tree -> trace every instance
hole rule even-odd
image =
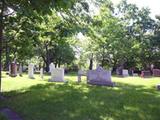
[[[136,66],[140,68],[144,68],[145,69],[152,61],[153,55],[152,57],[151,44],[151,36],[153,33],[155,26],[155,21],[151,19],[150,15],[149,17],[150,11],[148,8],[144,8],[140,9],[134,4],[129,4],[124,0],[118,5],[118,12],[115,13],[118,18],[120,18],[123,23],[124,27],[124,28],[126,31],[126,36],[127,40],[131,42],[131,50],[128,55],[130,55],[129,56],[126,63],[129,65],[133,65],[132,67]]]
[[[50,11],[50,8],[61,9],[65,10],[72,6],[76,1],[77,0],[71,0],[68,2],[61,0],[46,0],[48,1],[44,0],[34,1],[28,0],[24,1],[16,0],[8,1],[10,0],[1,0],[0,3],[0,58],[1,60],[2,52],[2,48],[3,32],[5,18],[9,16],[10,15],[6,14],[9,8],[13,10],[14,13],[19,12],[23,10],[25,10],[24,15],[25,17],[28,13],[27,9],[28,10],[33,11],[37,11],[37,13],[42,15],[47,13],[47,15]],[[2,65],[0,60],[0,62],[0,87],[1,85],[1,67]]]

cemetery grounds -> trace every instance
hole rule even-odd
[[[123,78],[114,76],[111,80],[116,83],[115,87],[98,86],[86,85],[86,78],[82,76],[82,82],[78,84],[77,81],[77,75],[73,74],[65,75],[65,80],[68,80],[68,83],[62,83],[48,82],[49,76],[45,75],[43,81],[37,74],[35,79],[29,79],[27,75],[23,73],[23,77],[18,77],[12,78],[3,73],[2,80],[3,95],[5,96],[6,100],[0,100],[0,108],[7,107],[11,108],[15,111],[25,120],[160,120],[160,91],[156,90],[156,85],[160,83],[160,78],[156,77],[147,78],[133,77],[127,77]],[[0,116],[0,120],[7,120],[5,116],[1,112]]]

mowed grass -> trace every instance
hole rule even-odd
[[[19,113],[21,117],[25,120],[160,120],[159,113],[160,115],[160,91],[157,91],[155,86],[160,82],[160,78],[150,78],[130,77],[122,78],[116,77],[112,77],[112,79],[116,84],[116,86],[112,88],[113,87],[92,86],[86,84],[86,78],[83,76],[82,81],[79,85],[77,82],[77,76],[74,74],[65,76],[65,80],[68,80],[68,83],[54,83],[48,82],[49,76],[45,75],[43,80],[37,75],[34,77],[37,79],[29,79],[26,74],[21,77],[11,78],[4,74],[3,73],[2,84],[3,94],[8,99],[4,101],[0,100],[0,107],[9,107]]]

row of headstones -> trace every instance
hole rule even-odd
[[[141,77],[148,77],[152,76],[152,75],[156,77],[160,77],[160,69],[153,69],[151,74],[151,71],[141,71]],[[120,72],[119,74],[119,71],[117,71],[117,75],[121,75],[121,76],[125,77],[129,76],[129,71],[127,69],[123,69],[121,74]],[[133,70],[131,74],[133,75],[131,76],[138,76],[138,75],[136,72],[135,74]]]
[[[112,86],[116,85],[112,82],[111,77],[111,71],[104,70],[102,67],[97,67],[97,69],[95,70],[90,70],[86,72],[86,71],[79,70],[78,73],[78,82],[81,82],[81,76],[87,76],[87,83],[95,85],[101,85]],[[53,82],[65,82],[64,79],[64,69],[62,68],[55,68],[55,66],[52,62],[49,67],[50,69],[51,75],[51,79],[48,81]],[[29,64],[28,69],[28,74],[29,78],[33,79],[34,77],[34,64]],[[128,76],[128,70],[123,70],[122,72],[124,76]],[[41,68],[40,71],[40,75],[43,80],[43,68]],[[9,68],[13,69],[17,69],[17,66],[14,64],[10,64],[13,65]],[[157,88],[160,89],[160,85],[157,85]],[[13,71],[15,70],[10,70]],[[12,72],[15,73],[17,72]],[[19,67],[20,69],[20,66]]]
[[[152,69],[152,71],[142,71],[141,73],[141,77],[148,77],[152,76],[156,77],[160,77],[160,69]],[[152,72],[152,73],[151,74],[151,72]]]
[[[107,71],[102,68],[103,67],[99,67],[95,70],[91,70],[87,71],[87,73],[83,71],[79,70],[81,71],[78,71],[78,82],[81,82],[81,76],[87,76],[87,83],[89,84],[98,85],[113,86],[114,86],[114,84],[111,79],[111,71]],[[50,69],[51,75],[51,79],[48,81],[55,82],[65,82],[64,79],[64,69],[62,68],[55,68],[54,64],[52,62],[49,67]],[[34,65],[32,64],[29,65],[28,73],[30,78],[34,78]]]
[[[49,67],[50,67],[51,79],[49,81],[65,82],[64,81],[64,69],[62,68],[55,68],[55,66],[52,62]],[[13,77],[16,77],[18,73],[21,77],[22,73],[22,67],[20,64],[18,67],[17,63],[14,63],[14,62],[10,64],[9,69],[9,75]],[[34,79],[34,64],[30,63],[28,66],[28,76],[30,79]],[[41,68],[40,71],[40,76],[43,80],[43,68]]]
[[[48,81],[53,82],[65,82],[64,79],[64,69],[62,68],[55,68],[55,66],[52,62],[49,67],[49,70],[51,74],[51,79]],[[34,64],[29,64],[28,69],[28,74],[29,78],[34,79]],[[40,71],[40,75],[43,80],[43,68],[41,68]]]

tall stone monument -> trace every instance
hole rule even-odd
[[[30,79],[34,79],[34,64],[30,63],[28,67],[28,75]]]
[[[40,76],[42,80],[44,76],[43,73],[43,68],[41,68],[40,71]]]
[[[19,63],[19,76],[22,76],[22,71],[23,73],[22,67],[21,63],[20,65]]]
[[[51,63],[49,66],[49,72],[51,73],[52,70],[56,68],[55,67],[54,63]]]

